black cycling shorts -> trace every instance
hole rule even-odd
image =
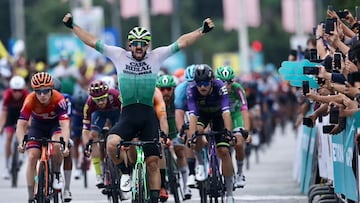
[[[212,127],[211,125],[213,131],[219,131],[224,130],[224,121],[222,117],[222,113],[221,111],[213,113],[201,112],[200,110],[198,118],[198,125],[201,124],[205,129],[210,122],[212,123]],[[225,136],[216,136],[215,139],[216,143],[230,143],[223,137]]]
[[[142,104],[132,104],[123,108],[120,117],[119,122],[117,123],[110,129],[109,134],[114,134],[118,135],[125,141],[130,141],[137,136],[141,141],[151,141],[155,139],[153,138],[159,139],[159,125],[158,120],[154,111],[153,107]],[[143,146],[144,153],[145,157],[152,156],[160,156],[160,152],[158,146],[154,144],[148,144]]]

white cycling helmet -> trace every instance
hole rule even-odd
[[[10,81],[9,84],[10,88],[13,89],[24,89],[26,84],[24,78],[20,76],[13,76]]]

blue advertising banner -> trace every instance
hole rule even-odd
[[[346,134],[344,142],[345,146],[344,147],[344,161],[345,159],[344,166],[344,174],[345,180],[344,178],[345,186],[346,186],[344,195],[349,199],[356,201],[358,201],[357,187],[355,175],[353,170],[352,165],[354,146],[354,137],[356,129],[354,125],[354,121],[356,120],[351,117],[347,117]]]
[[[345,131],[340,133],[332,136],[332,143],[333,157],[334,177],[334,190],[336,193],[340,193],[344,194],[345,190],[344,173],[344,135]]]
[[[316,127],[312,128],[311,128],[304,126],[304,131],[302,143],[302,160],[301,181],[301,192],[305,194],[307,193],[309,188],[312,174],[313,156],[314,151],[315,147],[315,142],[317,131]]]

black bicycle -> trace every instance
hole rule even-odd
[[[189,199],[189,197],[185,197],[181,188],[180,181],[179,183],[180,177],[180,171],[178,170],[177,163],[173,156],[173,155],[170,150],[171,142],[171,140],[167,138],[167,135],[162,132],[161,131],[161,136],[163,139],[165,145],[164,150],[165,157],[166,161],[167,173],[168,179],[168,183],[167,185],[170,192],[174,197],[174,199],[175,203],[180,203],[180,197],[184,200]]]
[[[104,159],[103,171],[104,171],[103,177],[104,179],[104,189],[102,190],[102,194],[107,195],[109,202],[113,203],[117,203],[120,201],[118,200],[123,200],[123,196],[122,192],[120,188],[120,177],[119,170],[108,155],[107,155],[105,147],[103,147],[103,153],[105,154]],[[96,141],[91,140],[86,144],[86,148],[89,153],[91,153],[92,144],[98,144],[96,143],[102,144],[106,146],[107,132],[106,130],[103,130],[102,135],[103,138]]]
[[[12,148],[11,159],[11,166],[10,170],[11,178],[11,185],[13,188],[17,187],[18,177],[18,173],[22,164],[22,163],[19,159],[19,153],[17,149],[18,145],[18,140],[17,142],[16,136],[14,136],[15,138],[13,142]]]
[[[214,202],[217,203],[219,202],[219,198],[222,203],[224,202],[225,188],[224,180],[222,175],[220,172],[220,167],[219,160],[216,153],[216,146],[215,137],[219,136],[223,136],[227,141],[236,143],[236,137],[232,134],[240,132],[246,140],[248,133],[245,129],[240,128],[240,130],[231,132],[225,129],[220,131],[214,131],[210,130],[210,131],[206,133],[202,133],[196,132],[194,136],[189,140],[189,144],[191,145],[196,143],[197,138],[200,138],[201,136],[205,136],[209,143],[209,147],[208,150],[203,149],[205,170],[204,173],[207,174],[207,179],[204,181],[199,181],[198,185],[201,201],[201,203],[206,203],[208,199],[207,196],[209,197],[210,203]]]

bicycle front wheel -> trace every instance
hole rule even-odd
[[[37,203],[46,203],[46,185],[47,177],[46,179],[47,174],[46,173],[46,167],[44,162],[40,162],[39,168],[37,176],[37,191],[35,197],[37,201]]]
[[[133,183],[136,184],[136,190],[135,199],[131,202],[136,203],[146,203],[145,198],[146,200],[145,193],[145,183],[144,179],[145,177],[144,173],[142,166],[139,166],[137,169],[136,173],[137,177],[137,183]]]
[[[178,181],[177,176],[176,164],[172,157],[172,155],[169,149],[167,147],[164,152],[165,152],[166,159],[166,163],[168,167],[168,178],[170,190],[171,193],[173,194],[175,203],[180,203],[180,200],[179,193],[178,189],[180,185]]]
[[[109,171],[110,177],[107,178],[110,178],[110,184],[108,187],[108,191],[109,198],[111,203],[118,203],[120,198],[121,198],[121,194],[120,185],[118,169],[113,163],[111,159],[108,157],[107,156],[106,160]]]
[[[11,169],[12,183],[11,181],[12,187],[17,187],[18,174],[19,168],[19,155],[17,150],[18,144],[18,143],[19,142],[15,141],[13,146],[12,159]]]

